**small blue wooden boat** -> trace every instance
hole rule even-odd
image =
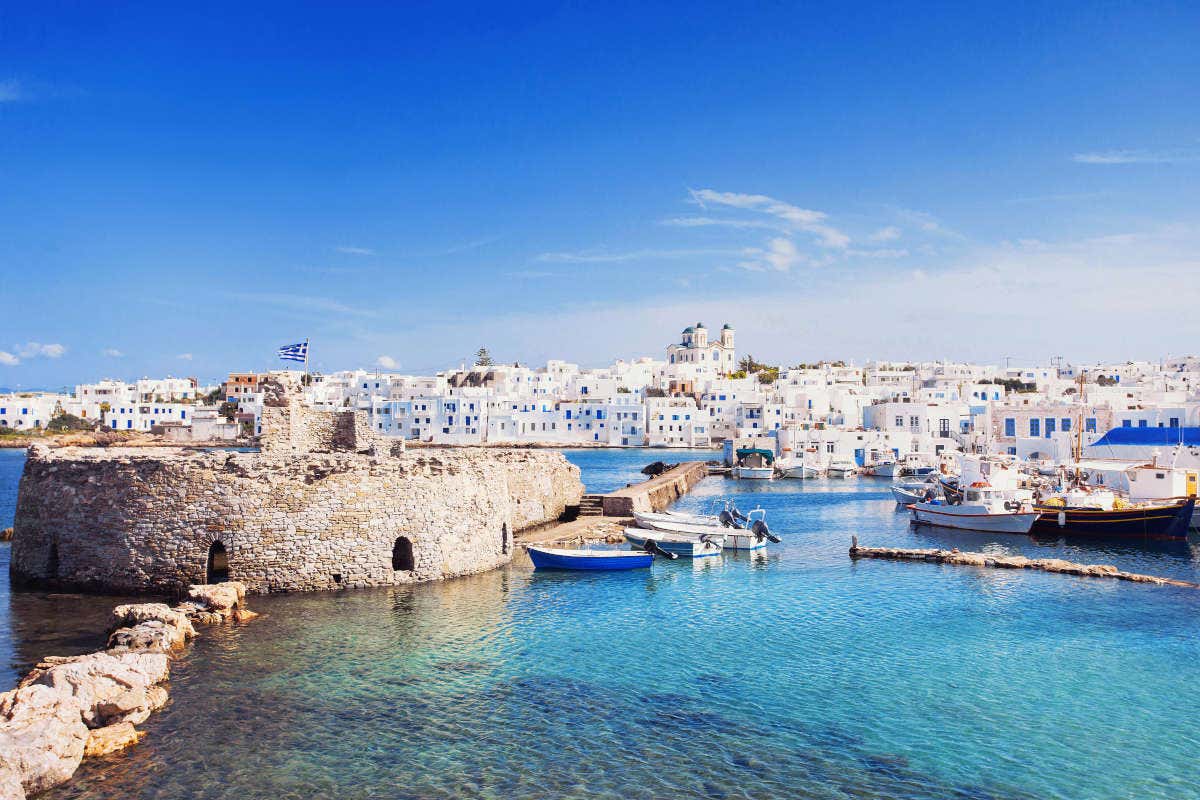
[[[559,549],[530,546],[527,549],[535,569],[552,570],[623,570],[649,567],[653,559],[653,553],[612,550],[581,550]]]

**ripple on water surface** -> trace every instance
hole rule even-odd
[[[743,508],[761,504],[785,541],[766,554],[658,564],[648,571],[594,575],[534,573],[523,556],[506,570],[434,585],[254,599],[263,617],[244,627],[208,628],[173,672],[172,703],[148,722],[145,742],[124,756],[91,760],[51,798],[316,798],[652,798],[1092,798],[1200,796],[1194,761],[1200,705],[1192,689],[1200,675],[1200,592],[1053,575],[847,559],[851,534],[868,544],[947,545],[1072,557],[1196,579],[1191,549],[1048,543],[910,531],[880,481],[751,484],[711,479],[682,503],[692,509],[735,491]],[[629,469],[635,454],[607,466],[613,473]]]

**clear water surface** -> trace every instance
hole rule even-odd
[[[171,704],[145,724],[148,737],[128,754],[90,760],[50,798],[866,798],[1200,798],[1200,591],[1043,574],[847,559],[851,533],[867,544],[937,545],[1058,556],[1199,580],[1200,562],[1191,544],[1148,547],[910,531],[881,480],[742,482],[710,477],[680,504],[693,509],[734,493],[743,509],[760,504],[784,540],[764,556],[728,555],[699,562],[656,563],[650,570],[592,575],[534,573],[525,557],[486,575],[414,587],[254,598],[262,618],[242,627],[208,628],[173,669]],[[112,599],[7,592],[0,599],[0,655],[16,666],[40,655],[92,647]],[[568,452],[590,477],[632,474],[663,451]],[[16,475],[0,452],[4,481]]]

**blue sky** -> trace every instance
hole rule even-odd
[[[271,367],[276,346],[310,336],[315,366],[332,369],[394,364],[406,372],[452,367],[484,344],[503,360],[571,359],[590,365],[645,354],[657,355],[685,324],[733,322],[743,351],[787,363],[820,358],[1151,358],[1197,350],[1200,255],[1200,7],[1193,3],[1009,4],[535,4],[483,6],[423,4],[50,4],[8,8],[0,22],[0,346],[0,386],[52,386],[106,376],[199,375]]]

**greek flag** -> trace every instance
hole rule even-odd
[[[278,349],[278,357],[282,360],[305,362],[307,357],[308,341],[300,343],[286,345]]]

